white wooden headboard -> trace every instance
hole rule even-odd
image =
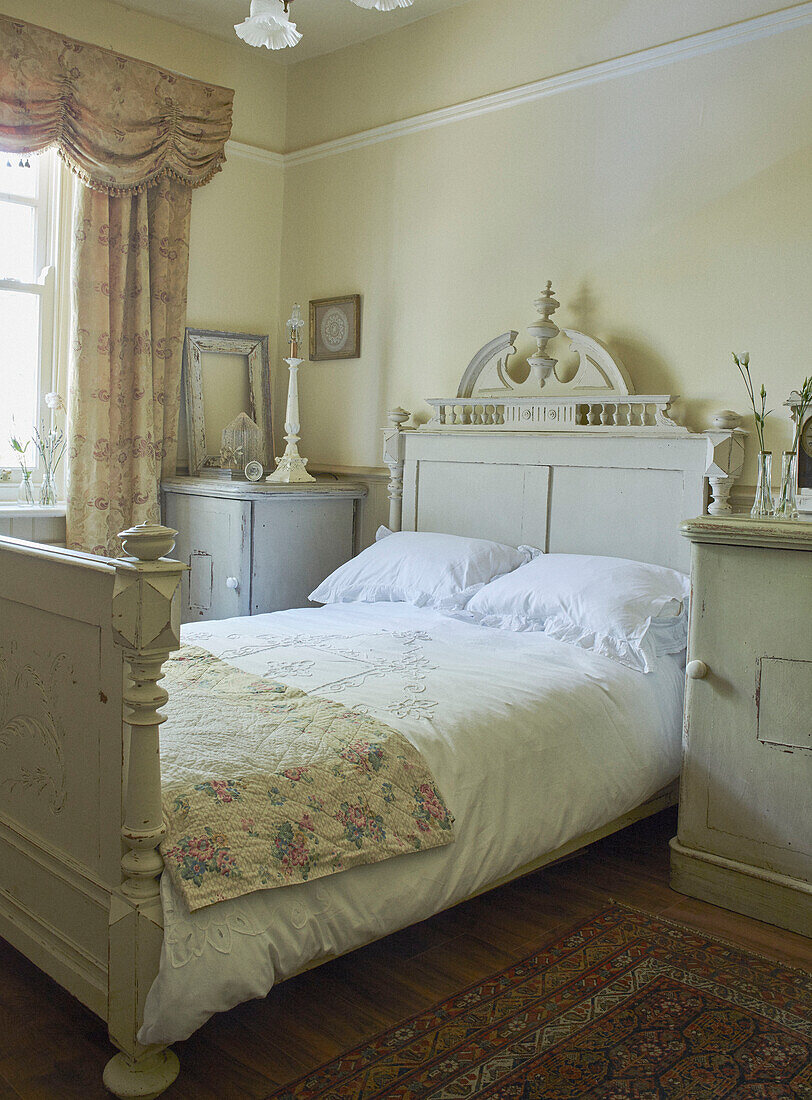
[[[390,526],[394,529],[438,531],[538,546],[549,552],[590,553],[627,557],[689,571],[690,546],[678,531],[680,521],[700,514],[729,512],[728,495],[742,465],[745,435],[730,414],[720,414],[713,430],[694,434],[667,416],[673,395],[635,395],[626,369],[598,340],[573,330],[563,330],[580,362],[573,380],[562,383],[555,373],[556,360],[547,355],[547,344],[561,332],[550,318],[558,306],[549,284],[535,304],[542,318],[528,328],[538,347],[529,360],[530,374],[523,384],[513,382],[506,369],[517,333],[513,330],[491,340],[471,359],[454,398],[429,399],[434,416],[418,430],[403,427],[410,415],[403,409],[392,410],[384,434],[384,460],[389,467]]]

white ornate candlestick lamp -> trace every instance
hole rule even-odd
[[[544,293],[533,303],[541,316],[541,320],[529,326],[527,331],[536,341],[537,347],[536,354],[528,358],[528,363],[540,389],[544,387],[546,381],[554,370],[557,360],[546,355],[546,345],[559,334],[560,330],[550,318],[560,304],[553,296],[552,283],[548,281]]]
[[[311,482],[316,480],[306,469],[307,460],[299,456],[298,447],[300,427],[298,393],[298,369],[303,360],[297,356],[304,322],[299,305],[295,304],[290,318],[286,324],[287,336],[290,343],[290,357],[285,360],[289,367],[289,387],[286,411],[285,432],[286,448],[283,456],[277,458],[277,469],[267,477],[266,481],[274,483],[292,483]]]

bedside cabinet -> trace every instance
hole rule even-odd
[[[309,591],[355,552],[357,509],[367,490],[362,486],[326,479],[290,486],[201,477],[176,477],[162,482],[164,523],[178,531],[174,556],[189,566],[181,585],[181,622],[233,617],[307,606]]]
[[[671,843],[671,885],[677,891],[806,935],[812,934],[812,563],[812,523],[705,517],[682,524],[682,533],[692,541],[692,579],[678,836]]]

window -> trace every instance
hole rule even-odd
[[[46,418],[45,393],[52,389],[55,227],[53,198],[55,190],[56,159],[52,151],[37,157],[0,152],[0,335],[0,468],[11,468],[13,480],[19,480],[19,463],[9,441],[13,433],[24,441],[30,438],[32,426]],[[36,468],[36,454],[31,446],[25,455],[29,467]]]

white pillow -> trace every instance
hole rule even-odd
[[[652,656],[678,651],[681,632],[685,629],[685,609],[689,593],[689,578],[674,570],[620,558],[548,553],[480,589],[466,605],[465,611],[482,625],[514,630],[540,630],[554,638],[597,652],[643,672],[650,671]],[[657,627],[647,645],[645,640],[653,621]]]
[[[337,569],[311,593],[309,599],[323,604],[342,602],[404,602],[447,610],[461,607],[476,591],[493,579],[528,562],[535,551],[530,548],[515,548],[491,541],[429,532],[391,532],[381,527],[375,543]]]

